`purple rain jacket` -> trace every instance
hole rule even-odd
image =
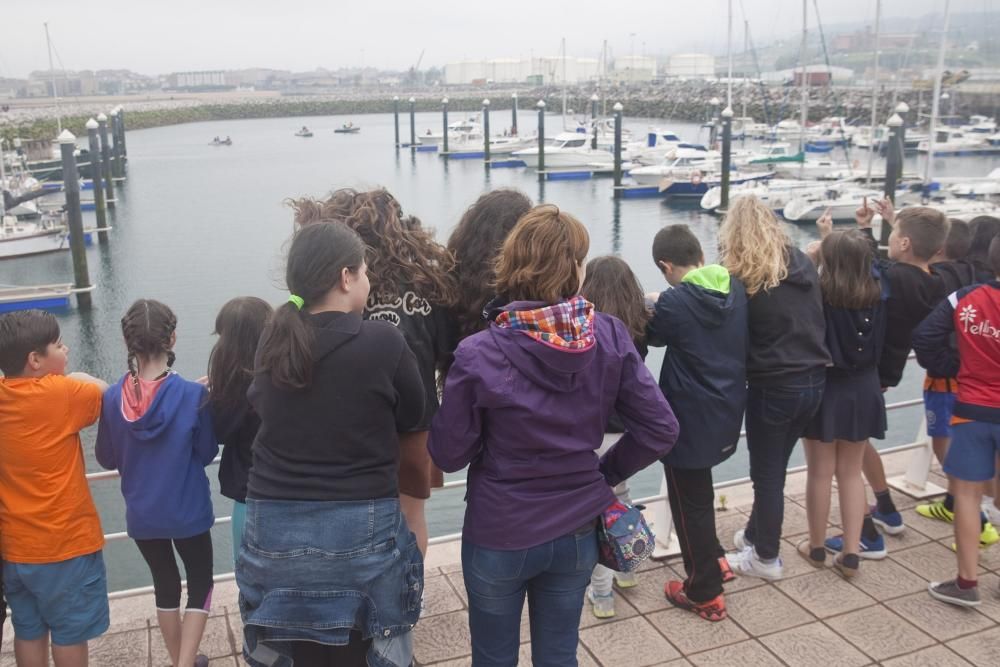
[[[584,351],[566,351],[542,343],[524,333],[492,323],[489,328],[460,342],[444,388],[441,408],[433,419],[429,441],[431,459],[446,472],[456,472],[469,465],[463,535],[471,544],[495,550],[521,550],[549,542],[586,525],[617,499],[610,488],[666,455],[678,437],[678,422],[622,322],[603,313],[595,313],[593,329],[597,344]],[[597,456],[611,412],[617,412],[627,431],[599,461]],[[527,310],[546,305],[532,302],[513,302],[503,310]]]

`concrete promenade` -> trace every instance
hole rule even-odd
[[[806,532],[803,473],[790,476],[786,491],[784,580],[772,584],[753,578],[739,578],[727,586],[728,621],[712,624],[670,606],[661,595],[665,579],[681,577],[679,560],[646,563],[638,575],[638,587],[617,594],[617,617],[599,622],[585,605],[581,623],[579,658],[581,667],[725,666],[858,667],[877,664],[897,667],[977,665],[981,667],[1000,665],[1000,545],[982,552],[979,578],[984,604],[977,610],[958,609],[933,600],[926,593],[927,582],[955,576],[951,526],[919,517],[912,509],[917,501],[894,493],[908,526],[903,536],[887,538],[890,554],[886,561],[863,561],[861,575],[849,583],[829,569],[817,571],[795,554],[794,546]],[[439,667],[471,666],[466,604],[457,543],[431,548],[426,569],[426,610],[415,633],[417,664]],[[91,666],[148,667],[170,665],[156,625],[151,596],[112,601],[112,626],[108,634],[91,643]],[[234,583],[218,585],[202,649],[214,665],[232,667],[244,664],[239,657],[241,626]],[[745,520],[751,493],[748,485],[726,489],[729,510],[718,514],[719,534],[728,549],[734,532]],[[14,666],[9,621],[0,658],[0,667]],[[908,452],[885,457],[889,475],[903,472]],[[526,613],[522,631],[521,665],[531,665]],[[830,520],[839,521],[835,496]],[[932,481],[945,482],[935,471]]]

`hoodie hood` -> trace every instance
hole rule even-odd
[[[178,374],[171,372],[163,379],[153,382],[142,382],[142,391],[148,396],[147,392],[156,391],[148,405],[140,398],[136,397],[132,387],[132,375],[126,374],[121,382],[121,409],[126,423],[138,440],[151,440],[157,438],[167,428],[178,413],[178,408],[185,398],[184,381]],[[133,421],[130,416],[138,416]]]
[[[977,271],[975,266],[970,262],[963,260],[956,260],[936,263],[930,266],[931,272],[941,281],[946,296],[964,287],[977,283]]]
[[[312,328],[314,337],[312,346],[313,360],[314,364],[332,352],[355,338],[360,332],[362,318],[360,314],[333,311],[310,315],[309,324]]]
[[[813,288],[816,283],[816,267],[806,254],[797,248],[792,246],[788,246],[788,264],[787,262],[788,275],[781,283],[807,291]]]
[[[595,330],[598,319],[591,304],[581,297],[554,304],[536,302],[512,302],[500,308],[490,329],[491,335],[504,355],[516,368],[533,382],[549,391],[560,392],[574,391],[580,381],[578,374],[593,362],[596,344]]]
[[[738,302],[745,303],[744,291],[740,282],[732,280],[727,270],[719,265],[708,265],[691,271],[685,275],[677,289],[684,298],[683,302],[691,315],[700,326],[712,329],[722,326],[732,314]]]

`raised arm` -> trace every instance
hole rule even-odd
[[[471,368],[475,354],[467,348],[460,347],[456,350],[454,363],[448,373],[440,408],[433,419],[428,444],[429,452],[434,463],[445,472],[454,472],[462,469],[478,455],[482,447],[482,409],[477,404],[478,375]]]

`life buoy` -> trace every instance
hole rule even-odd
[[[695,170],[691,176],[691,181],[692,185],[698,186],[702,183],[703,177],[703,173],[699,170]]]

